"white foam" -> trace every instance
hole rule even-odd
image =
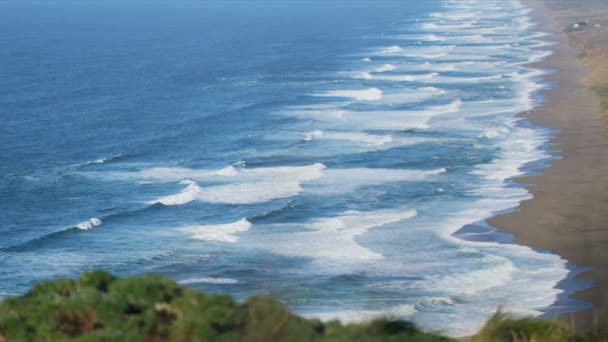
[[[201,277],[199,278],[190,278],[178,281],[178,283],[183,285],[200,284],[215,284],[219,285],[230,284],[238,284],[239,282],[238,280],[230,278],[223,278],[205,277]]]
[[[315,139],[317,139],[323,136],[323,131],[319,130],[317,130],[310,132],[306,133],[304,138],[302,139],[305,141],[311,141]]]
[[[447,92],[441,89],[434,87],[417,87],[419,88],[407,89],[402,89],[397,93],[393,93],[385,94],[381,102],[384,104],[408,104],[420,102],[426,100],[442,95],[446,94]]]
[[[173,182],[185,180],[183,184],[192,184],[187,180],[216,181],[229,181],[235,179],[243,181],[261,181],[265,179],[269,176],[286,177],[295,180],[310,180],[315,179],[321,176],[321,170],[326,168],[323,164],[319,163],[301,166],[287,166],[271,167],[247,168],[240,166],[229,166],[219,170],[199,169],[195,169],[180,167],[158,167],[146,169],[140,171],[127,173],[115,173],[116,178],[130,178],[141,179],[153,182]]]
[[[226,177],[235,176],[238,172],[238,170],[233,166],[228,166],[216,172],[215,174],[219,176],[228,176]]]
[[[502,75],[492,75],[488,76],[471,77],[447,76],[438,76],[431,78],[423,78],[416,80],[424,83],[427,82],[441,84],[468,84],[473,83],[496,82],[500,82],[504,80]]]
[[[102,224],[102,221],[98,218],[91,218],[91,219],[81,222],[76,225],[76,228],[83,230],[88,230],[93,229],[93,228]]]
[[[169,182],[184,178],[180,183],[188,185],[178,193],[156,199],[151,203],[160,203],[166,205],[180,205],[197,200],[214,203],[249,204],[263,203],[270,200],[294,196],[302,191],[301,183],[311,181],[322,177],[322,171],[326,166],[320,163],[305,166],[287,167],[256,168],[250,169],[229,167],[218,171],[206,170],[196,170],[184,168],[157,168],[140,171],[139,176],[149,180]],[[222,182],[226,184],[211,185],[201,188],[195,180]]]
[[[381,51],[381,54],[388,54],[396,56],[418,57],[421,58],[428,58],[432,59],[444,56],[454,49],[456,45],[445,45],[441,46],[432,46],[422,47],[408,48],[406,49],[402,48],[396,49],[392,48],[388,48]]]
[[[103,164],[107,162],[111,161],[117,158],[119,158],[123,156],[122,154],[118,154],[110,157],[97,159],[95,160],[84,162],[85,163],[76,164],[76,166],[84,166],[98,164]]]
[[[275,181],[269,179],[265,181],[246,183],[240,183],[223,185],[206,187],[203,191],[198,194],[197,199],[203,201],[213,203],[242,204],[256,204],[265,202],[276,199],[292,197],[298,195],[302,190],[301,182],[307,180],[297,181],[293,181],[277,178]]]
[[[150,203],[160,203],[168,206],[185,204],[197,200],[212,203],[243,204],[252,204],[263,203],[271,200],[295,196],[301,192],[302,188],[299,181],[287,181],[283,180],[271,181],[272,180],[265,181],[231,184],[219,185],[202,188],[195,182],[187,180],[183,182],[188,185],[185,189],[176,194],[158,198]]]
[[[324,172],[326,175],[308,186],[306,190],[309,192],[320,195],[332,195],[352,192],[361,187],[391,183],[420,182],[441,174],[447,172],[444,168],[428,170],[406,169],[361,168],[352,168],[348,169],[329,169]]]
[[[156,177],[151,179],[162,182],[168,182],[175,181],[175,176],[184,176],[188,178],[179,182],[187,186],[178,193],[159,198],[149,203],[160,203],[166,205],[179,205],[188,203],[196,200],[213,203],[248,204],[264,203],[271,200],[295,196],[304,191],[312,191],[316,193],[332,193],[354,191],[358,186],[393,182],[417,181],[446,171],[442,169],[431,170],[362,169],[327,169],[322,163],[303,166],[257,168],[249,169],[242,168],[234,171],[223,172],[177,168],[174,174],[164,168],[158,173],[145,169],[141,174]],[[386,143],[391,139],[387,137],[375,137],[359,133],[350,133],[330,132],[329,137],[336,133],[335,138],[361,138],[371,140],[377,144]],[[221,181],[225,184],[212,185],[201,187],[194,179],[206,181]],[[345,179],[349,179],[346,184],[339,184]]]
[[[443,300],[420,303],[412,318],[421,317],[437,325],[436,318],[442,319],[441,328],[455,336],[465,336],[478,329],[500,304],[504,304],[506,311],[528,315],[539,315],[538,309],[552,305],[560,291],[554,286],[567,275],[565,261],[554,255],[536,252],[525,246],[501,244],[493,242],[464,241],[451,236],[465,225],[487,219],[495,212],[516,207],[518,202],[531,196],[525,189],[507,187],[507,179],[522,174],[521,167],[526,163],[543,158],[540,147],[545,140],[536,130],[516,128],[508,119],[518,112],[532,108],[535,104],[531,95],[541,86],[533,80],[534,75],[521,73],[521,65],[547,57],[548,52],[534,52],[528,42],[532,37],[523,31],[531,26],[530,19],[522,15],[527,11],[519,1],[443,1],[447,9],[434,15],[435,20],[421,24],[429,33],[403,37],[409,40],[417,39],[432,43],[446,41],[457,45],[448,50],[443,47],[426,47],[422,44],[414,48],[405,47],[380,51],[382,55],[417,57],[427,61],[399,64],[399,71],[418,71],[410,74],[375,75],[371,70],[362,75],[365,79],[388,80],[387,75],[396,81],[411,81],[410,75],[425,71],[447,73],[417,80],[425,83],[459,85],[486,82],[488,87],[500,86],[504,95],[516,90],[516,95],[509,98],[490,101],[468,101],[456,110],[425,124],[437,128],[472,130],[474,134],[492,139],[488,143],[500,150],[495,160],[476,166],[472,174],[480,179],[470,194],[485,198],[469,205],[470,209],[457,212],[440,222],[429,222],[440,227],[438,234],[456,246],[469,246],[473,252],[481,254],[480,260],[473,260],[470,268],[455,272],[442,268],[417,285],[434,289],[438,292],[466,298],[465,302],[455,302],[450,295]],[[336,312],[326,316],[332,318],[373,317],[379,313],[363,309]],[[360,127],[371,128],[373,124],[366,125],[362,118],[348,111],[343,111],[334,119],[344,125],[356,121]],[[439,315],[425,305],[455,305],[454,314]],[[475,72],[475,76],[455,76],[446,71]],[[327,222],[326,230],[339,229],[339,222]],[[387,100],[391,90],[385,90],[383,101]],[[515,56],[516,63],[503,56]],[[373,270],[377,270],[379,263],[374,261]],[[387,118],[380,112],[380,120]],[[417,281],[407,280],[408,285]],[[468,317],[464,323],[462,317]]]
[[[252,225],[247,219],[243,218],[241,220],[225,224],[207,225],[188,226],[186,227],[178,228],[178,231],[188,234],[193,239],[199,240],[223,242],[230,243],[234,243],[238,241],[238,237],[237,234],[243,232],[248,231]]]
[[[441,37],[437,35],[433,34],[430,34],[419,37],[419,39],[420,39],[428,41],[445,41],[446,39],[445,37]]]
[[[345,212],[338,216],[315,220],[303,225],[308,231],[301,232],[281,233],[265,236],[263,244],[276,253],[289,256],[310,257],[324,263],[330,262],[343,262],[350,263],[359,260],[372,260],[383,259],[382,255],[358,244],[354,239],[371,229],[406,220],[417,215],[415,210],[397,208],[397,209],[368,212],[352,211]]]
[[[488,18],[487,14],[474,11],[456,11],[452,12],[436,12],[431,14],[431,17],[438,18],[456,20],[462,19],[479,18],[479,17]]]
[[[373,72],[380,73],[391,71],[397,69],[394,65],[390,64],[385,64],[373,70]]]
[[[494,38],[485,37],[484,35],[478,34],[480,32],[467,32],[456,35],[451,32],[447,31],[446,32],[423,34],[404,34],[391,36],[392,39],[411,41],[436,42],[444,42],[448,41],[453,44],[482,43],[490,43],[503,42],[497,40]],[[504,42],[511,42],[516,41],[513,39],[505,39]]]
[[[386,182],[413,181],[421,180],[429,176],[443,172],[446,170],[405,170],[383,169],[328,169],[322,164],[314,164],[309,166],[291,167],[280,167],[241,169],[233,175],[221,178],[231,181],[225,184],[200,187],[197,182],[192,179],[198,176],[202,179],[212,179],[217,176],[217,172],[197,170],[192,170],[188,173],[189,179],[179,181],[187,186],[178,193],[159,198],[149,203],[160,203],[168,206],[185,204],[196,200],[213,203],[244,204],[254,204],[263,203],[271,200],[295,196],[304,191],[304,184],[308,185],[307,191],[313,191],[317,193],[334,193],[338,191],[346,192],[351,191],[362,185],[381,184]],[[340,186],[340,177],[350,177],[349,182],[343,186]],[[179,175],[185,174],[185,169],[180,169]],[[171,177],[164,180],[171,181]],[[166,174],[165,169],[162,174]]]
[[[344,140],[361,142],[369,146],[374,146],[383,145],[392,142],[393,138],[389,135],[377,135],[360,132],[325,132],[317,130],[312,132],[306,133],[304,140],[306,141],[323,139],[330,140]]]
[[[160,203],[167,206],[180,205],[188,203],[195,200],[200,197],[203,192],[196,182],[191,180],[184,180],[179,183],[187,185],[183,190],[176,194],[162,197],[152,202],[153,203]]]
[[[405,82],[410,82],[426,80],[431,80],[435,78],[440,75],[437,73],[430,73],[426,74],[402,74],[380,75],[370,75],[370,79],[386,80],[390,81]]]
[[[504,181],[507,179],[522,175],[523,171],[521,169],[522,165],[544,158],[548,157],[546,153],[542,152],[539,148],[545,143],[546,138],[539,135],[531,129],[527,128],[519,127],[510,132],[510,136],[503,140],[500,145],[501,149],[498,158],[490,163],[479,165],[470,173],[481,176],[488,181],[498,182],[498,185],[505,186]]]
[[[399,52],[403,50],[401,47],[394,45],[396,46],[392,46],[388,47],[381,51],[381,53],[386,54],[393,54],[397,52]]]
[[[345,97],[352,98],[359,101],[376,101],[382,99],[383,92],[377,88],[368,88],[370,89],[356,90],[334,90],[319,94],[315,94],[315,96],[324,97]]]
[[[364,79],[368,80],[373,78],[373,76],[368,72],[361,72],[356,74],[352,77],[355,78],[360,79]]]
[[[385,310],[364,310],[366,309],[348,310],[332,311],[306,315],[306,317],[319,319],[326,322],[330,321],[337,320],[345,324],[356,323],[369,322],[375,319],[390,317],[404,319],[408,319],[414,315],[417,311],[413,305],[405,304],[389,308]]]
[[[376,151],[427,143],[443,143],[458,140],[453,139],[426,137],[408,136],[399,136],[375,134],[371,134],[363,132],[351,132],[329,131],[324,131],[316,130],[304,134],[304,141],[325,140],[331,140],[351,142],[360,147],[358,151]],[[349,153],[349,149],[342,147],[345,153]],[[335,151],[330,151],[331,155],[335,155]],[[320,152],[321,156],[324,153]]]
[[[432,106],[426,109],[416,110],[373,111],[350,111],[338,109],[318,109],[294,110],[289,112],[289,114],[312,119],[329,123],[336,123],[342,128],[350,126],[362,129],[402,130],[407,129],[423,129],[428,128],[428,122],[430,118],[437,115],[451,113],[459,111],[462,101],[458,99],[447,105]]]
[[[506,284],[512,280],[512,276],[516,269],[511,261],[504,257],[493,255],[485,255],[482,260],[479,260],[480,267],[465,273],[456,274],[452,274],[448,276],[432,276],[418,286],[423,286],[427,285],[431,288],[437,289],[451,296],[476,295],[488,290],[493,289]]]
[[[439,63],[425,62],[421,64],[414,64],[409,66],[410,69],[415,70],[440,71],[450,71],[473,72],[495,72],[499,67],[504,66],[506,63],[498,61],[487,62],[481,61],[462,61],[460,62],[449,62]]]

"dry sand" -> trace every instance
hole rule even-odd
[[[547,38],[560,44],[550,47],[555,53],[540,65],[558,71],[546,77],[554,86],[543,92],[544,102],[541,107],[523,115],[532,122],[542,126],[559,130],[553,142],[561,159],[553,161],[550,167],[542,170],[543,175],[518,178],[518,182],[525,184],[535,184],[529,188],[534,198],[521,203],[520,208],[515,212],[495,217],[490,223],[502,231],[512,233],[520,243],[541,249],[551,250],[579,266],[593,267],[592,271],[584,273],[580,277],[594,280],[596,287],[575,294],[574,298],[592,303],[594,309],[562,317],[569,323],[574,323],[576,329],[586,329],[596,319],[608,319],[608,131],[601,112],[599,98],[588,87],[608,80],[602,70],[608,70],[608,60],[603,52],[608,46],[608,0],[528,0],[536,10],[535,14],[542,25],[541,30],[552,34]],[[591,18],[588,31],[564,33],[568,25]],[[594,66],[586,65],[580,60],[582,49],[593,56]]]

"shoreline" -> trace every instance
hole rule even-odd
[[[534,66],[555,71],[543,77],[552,85],[540,91],[543,101],[539,107],[519,115],[533,124],[557,131],[548,142],[548,149],[554,158],[530,174],[515,178],[514,182],[526,187],[533,197],[523,202],[513,211],[490,218],[487,222],[500,232],[512,234],[518,243],[540,250],[550,250],[575,265],[574,277],[569,277],[557,286],[576,280],[593,281],[594,286],[571,295],[565,288],[565,296],[592,304],[592,309],[561,315],[559,319],[577,329],[586,329],[591,327],[595,321],[608,318],[608,248],[608,211],[604,209],[608,201],[608,134],[602,114],[599,98],[582,83],[588,72],[578,60],[580,51],[572,46],[562,24],[557,19],[547,0],[534,0],[527,4],[534,10],[531,14],[541,31],[549,33],[546,39],[558,43],[549,47],[553,54]],[[573,7],[584,5],[577,2]]]

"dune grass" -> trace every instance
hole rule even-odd
[[[0,303],[0,341],[252,341],[408,341],[429,342],[454,340],[436,333],[420,331],[413,323],[401,320],[379,319],[368,323],[344,325],[336,321],[327,322],[299,317],[293,314],[282,304],[272,299],[263,297],[252,297],[243,303],[238,303],[229,296],[207,294],[182,287],[169,278],[157,275],[147,275],[119,278],[101,271],[84,274],[76,280],[63,279],[41,283],[22,296],[6,299]],[[501,313],[496,313],[478,334],[470,338],[471,342],[488,341],[608,341],[604,336],[608,336],[597,332],[593,335],[576,336],[555,322],[535,319],[513,319]]]

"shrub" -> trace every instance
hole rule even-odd
[[[266,297],[253,297],[241,304],[224,295],[209,295],[179,286],[171,279],[157,275],[147,275],[117,278],[105,272],[96,271],[84,274],[76,280],[62,279],[38,284],[23,296],[7,299],[0,304],[0,341],[52,341],[74,340],[87,341],[309,341],[317,340],[334,341],[449,341],[445,337],[420,331],[411,323],[399,321],[380,320],[364,325],[343,325],[338,322],[323,323],[318,320],[308,320],[294,315],[281,303]]]
[[[266,297],[252,297],[243,303],[238,303],[227,295],[209,295],[179,286],[171,279],[157,275],[147,275],[121,278],[99,271],[84,274],[76,280],[62,279],[38,284],[23,296],[7,299],[0,303],[0,342],[11,341],[174,341],[178,342],[195,341],[402,341],[423,342],[455,341],[439,334],[420,331],[413,323],[400,320],[380,319],[364,324],[344,325],[337,321],[323,322],[313,319],[305,319],[292,314],[283,304]],[[595,329],[582,336],[576,336],[556,322],[531,318],[514,319],[498,311],[487,323],[478,334],[469,338],[470,342],[527,342],[540,341],[563,342],[608,341],[606,329]]]

